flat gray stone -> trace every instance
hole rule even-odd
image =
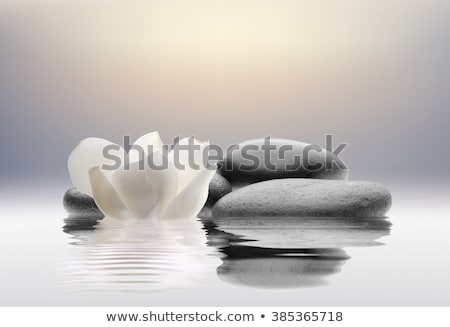
[[[219,172],[235,187],[244,186],[253,183],[267,180],[285,178],[310,178],[323,179],[344,180],[348,178],[348,170],[339,159],[337,156],[327,151],[319,146],[292,140],[271,138],[269,143],[275,147],[271,150],[265,148],[265,139],[256,139],[243,142],[238,145],[238,150],[232,151],[228,151],[223,161],[219,162]]]
[[[75,188],[69,188],[64,195],[63,200],[63,204],[66,211],[70,214],[75,216],[94,217],[102,217],[104,216],[95,203],[92,197],[79,191]]]
[[[248,186],[243,187],[224,196],[212,207],[212,217],[265,217],[269,216],[304,217],[384,217],[391,205],[391,195],[386,188],[376,183],[359,181],[348,181],[290,178],[292,179],[278,179],[256,183]]]
[[[209,185],[209,191],[208,198],[206,204],[206,206],[211,206],[213,205],[221,198],[232,191],[231,185],[226,178],[217,173],[216,173],[211,181]]]

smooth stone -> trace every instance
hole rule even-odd
[[[75,188],[69,188],[64,195],[63,200],[63,204],[65,209],[69,214],[77,216],[92,217],[102,217],[104,216],[95,203],[94,199],[90,196],[79,191]]]
[[[391,205],[391,196],[389,191],[384,187],[376,183],[361,181],[346,181],[311,179],[296,179],[278,179],[256,183],[248,186],[243,187],[226,195],[215,204],[212,210],[212,216],[219,217],[250,217],[275,216],[298,217],[384,217]]]
[[[239,151],[235,151],[227,153],[223,161],[219,162],[219,172],[235,187],[244,186],[253,183],[267,180],[285,178],[312,178],[321,179],[344,180],[348,179],[348,169],[337,165],[338,157],[330,152],[320,147],[294,140],[271,138],[269,143],[276,146],[276,149],[270,152],[270,162],[268,161],[269,156],[266,157],[263,148],[266,140],[261,138],[243,142],[239,144]],[[246,146],[247,154],[259,159],[260,164],[255,167],[249,167],[251,162],[242,151]],[[284,146],[292,146],[292,151],[282,152]],[[305,160],[303,154],[308,152],[308,160]],[[310,148],[316,150],[307,151]]]
[[[221,175],[217,173],[216,173],[211,181],[209,185],[209,189],[208,198],[206,204],[206,206],[210,206],[209,207],[213,205],[221,198],[232,191],[231,185],[226,178],[225,178]]]

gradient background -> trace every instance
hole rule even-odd
[[[246,305],[450,305],[449,207],[450,65],[450,2],[446,0],[226,0],[159,0],[0,0],[0,222],[0,246],[2,250],[1,305],[209,305],[236,305],[237,298]],[[350,178],[377,181],[386,185],[393,193],[393,206],[389,214],[394,227],[385,247],[350,250],[351,258],[342,273],[335,275],[331,287],[305,289],[298,293],[281,293],[276,297],[260,291],[249,291],[221,283],[213,272],[207,275],[211,284],[198,297],[198,290],[141,296],[86,296],[60,297],[55,293],[56,261],[64,257],[69,237],[61,232],[62,220],[66,215],[61,205],[63,192],[71,185],[66,166],[68,155],[81,139],[94,135],[121,143],[124,134],[135,138],[154,129],[160,131],[164,141],[170,143],[175,136],[194,136],[223,146],[268,135],[324,145],[324,134],[334,134],[334,141],[351,143],[341,155],[350,169]]]
[[[0,179],[17,182],[19,178],[56,179],[69,183],[66,162],[69,153],[82,138],[96,136],[122,143],[122,134],[135,138],[148,131],[159,130],[165,142],[170,143],[175,135],[192,135],[224,146],[251,138],[271,135],[324,145],[324,133],[335,134],[335,142],[351,143],[342,156],[351,170],[351,177],[359,179],[382,178],[387,175],[407,178],[448,177],[448,150],[450,93],[450,3],[445,0],[387,0],[371,1],[349,0],[312,0],[304,1],[234,0],[150,1],[50,0],[16,1],[0,0],[0,146],[1,150]]]

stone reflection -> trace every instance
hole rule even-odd
[[[281,289],[312,287],[327,284],[327,276],[340,272],[341,268],[350,257],[342,248],[360,246],[373,246],[382,245],[377,239],[390,234],[391,223],[385,219],[381,218],[278,218],[254,218],[202,219],[207,235],[208,245],[218,248],[222,255],[222,263],[217,269],[218,276],[224,282],[247,287]]]
[[[64,219],[63,231],[69,234],[79,234],[83,231],[90,231],[95,230],[97,225],[100,223],[103,218],[102,216],[97,217],[97,216],[70,215],[70,216]]]

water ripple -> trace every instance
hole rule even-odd
[[[86,227],[82,230],[67,228],[67,219],[64,231],[71,236],[70,245],[67,250],[67,254],[60,266],[63,271],[62,292],[82,292],[103,291],[126,292],[143,292],[183,288],[199,281],[202,274],[214,270],[217,265],[218,260],[212,257],[216,251],[206,245],[206,237],[201,224],[197,221],[158,223],[150,221],[124,223],[105,219],[92,229]]]

